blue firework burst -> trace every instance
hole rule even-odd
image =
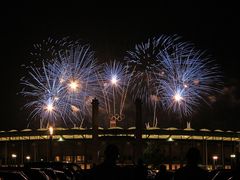
[[[29,79],[23,78],[21,82],[24,86],[24,87],[21,93],[29,100],[25,105],[25,107],[30,109],[30,113],[29,117],[32,119],[36,119],[40,120],[40,125],[49,124],[54,124],[56,120],[63,117],[62,108],[65,106],[60,97],[62,97],[64,93],[64,87],[58,83],[58,79],[53,71],[49,71],[49,67],[43,62],[41,68],[35,67],[30,67],[29,73],[30,77]]]
[[[199,106],[202,101],[208,103],[207,99],[209,96],[220,92],[219,88],[222,84],[220,70],[219,66],[214,63],[214,61],[209,58],[205,57],[204,53],[193,49],[188,52],[188,55],[184,51],[184,55],[180,54],[177,54],[173,56],[166,53],[161,54],[162,61],[161,62],[161,67],[156,75],[157,79],[156,83],[158,87],[158,93],[161,97],[161,101],[164,107],[167,109],[177,113],[181,116],[190,116]]]
[[[104,102],[104,108],[106,112],[109,116],[113,116],[117,114],[121,116],[123,112],[124,106],[127,96],[129,86],[131,78],[131,72],[129,72],[128,66],[122,63],[115,60],[108,63],[104,63],[102,66],[102,70],[98,75],[99,85],[103,95],[102,96],[102,102]]]
[[[43,123],[43,126],[50,123],[53,124],[58,120],[58,121],[62,120],[67,126],[74,124],[78,124],[79,120],[82,123],[89,113],[90,103],[93,96],[97,96],[98,88],[96,87],[98,83],[96,76],[97,67],[94,56],[94,52],[90,50],[88,45],[77,46],[63,52],[57,57],[46,64],[42,62],[42,67],[39,68],[31,67],[29,72],[30,78],[28,79],[24,78],[21,83],[25,86],[22,92],[23,95],[28,97],[31,100],[24,106],[32,110],[30,117],[35,118],[40,118]]]
[[[159,37],[150,38],[144,43],[136,44],[133,51],[127,51],[127,54],[124,59],[125,59],[133,72],[132,85],[131,83],[132,94],[134,99],[141,98],[146,104],[151,105],[159,98],[156,97],[155,74],[161,66],[162,58],[161,54],[167,53],[170,57],[181,53],[183,56],[191,46],[191,44],[180,41],[180,39],[177,35],[171,36],[167,36],[163,35]]]

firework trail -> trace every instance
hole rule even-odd
[[[104,108],[106,111],[108,117],[116,120],[120,120],[124,119],[124,115],[123,112],[125,103],[132,74],[129,71],[128,66],[115,60],[108,63],[104,63],[102,66],[102,71],[98,73],[98,77],[99,85],[103,95],[102,96],[104,104]]]

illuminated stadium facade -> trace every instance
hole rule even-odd
[[[218,130],[211,131],[206,129],[195,130],[188,128],[182,130],[174,128],[168,128],[166,129],[153,129],[143,130],[142,137],[142,142],[143,150],[150,142],[157,142],[163,151],[169,152],[164,155],[172,160],[172,163],[178,164],[182,158],[182,154],[186,152],[189,147],[194,146],[198,147],[202,154],[203,159],[202,163],[210,165],[212,164],[212,156],[217,155],[219,165],[230,165],[230,155],[235,153],[239,150],[240,132],[233,132],[229,131],[225,132]],[[137,149],[135,147],[138,142],[135,137],[136,132],[136,128],[124,129],[119,128],[101,129],[98,130],[98,140],[97,145],[94,145],[93,137],[95,133],[90,129],[79,129],[75,128],[71,129],[56,128],[54,131],[52,149],[53,156],[56,161],[64,161],[75,162],[88,165],[93,162],[94,153],[98,152],[98,157],[97,161],[100,161],[103,155],[104,146],[108,143],[114,143],[118,144],[122,155],[121,160],[124,163],[132,163],[131,161],[135,159]],[[49,160],[49,150],[50,152],[49,141],[50,136],[48,129],[39,129],[37,130],[25,129],[21,131],[13,130],[0,133],[0,155],[2,164],[16,163],[16,162],[20,164],[29,161],[28,156],[34,161]],[[13,153],[17,155],[16,160],[12,158]],[[168,160],[166,163],[170,163]]]
[[[2,165],[11,164],[22,164],[29,161],[46,161],[50,160],[59,161],[63,161],[79,163],[84,168],[88,168],[94,163],[98,163],[102,161],[104,148],[106,144],[113,143],[117,144],[120,150],[120,155],[119,163],[124,164],[131,164],[139,158],[144,158],[145,153],[157,148],[157,150],[151,152],[158,161],[157,163],[165,163],[169,169],[174,170],[184,164],[184,155],[190,147],[196,147],[201,151],[202,159],[201,164],[209,168],[216,168],[212,166],[220,165],[226,168],[230,168],[233,164],[235,160],[235,154],[240,152],[240,132],[202,129],[194,130],[189,126],[184,129],[179,129],[171,127],[163,129],[159,128],[154,128],[142,129],[141,104],[136,102],[136,118],[135,127],[125,129],[118,127],[114,127],[107,129],[98,128],[98,101],[95,99],[92,104],[92,129],[74,128],[54,128],[52,136],[48,129],[35,129],[37,130],[28,129],[20,130],[0,131],[0,162]],[[156,158],[160,155],[160,159]]]

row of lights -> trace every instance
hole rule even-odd
[[[53,134],[53,128],[51,125],[49,128],[49,133],[51,137]],[[13,153],[14,154],[11,154],[12,159],[16,159],[17,158],[17,154]],[[28,154],[25,158],[27,159],[25,160],[29,160],[27,161],[31,160],[31,158]],[[61,140],[60,139],[60,141],[61,141]]]
[[[217,155],[213,155],[212,158],[215,162],[216,161],[218,160],[218,156]],[[169,142],[173,142],[174,140],[171,136],[167,138],[168,143]],[[234,159],[235,157],[236,159],[236,154],[230,154],[230,158]]]
[[[218,161],[218,157],[219,156],[216,155],[212,156],[212,159],[216,161],[217,159]],[[236,154],[230,154],[230,158],[236,158]]]
[[[17,158],[17,154],[11,154],[11,156],[14,160],[15,159]],[[26,160],[30,160],[32,158],[28,155],[24,158],[26,158]]]
[[[212,156],[212,159],[215,161],[219,160],[218,159],[218,157],[219,156],[216,155]],[[18,158],[17,157],[17,154],[13,154],[10,156],[14,159]],[[29,160],[27,161],[31,160],[31,158],[28,154],[25,158],[27,159],[25,160]],[[234,159],[235,157],[236,159],[236,155],[235,154],[231,154],[230,157]]]

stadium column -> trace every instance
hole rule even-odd
[[[6,141],[5,144],[5,165],[8,165],[8,141]]]
[[[53,154],[53,132],[54,130],[53,125],[52,127],[50,123],[49,126],[49,156],[48,160],[50,161],[54,161]]]
[[[135,162],[139,161],[137,160],[141,158],[142,158],[142,132],[143,128],[142,115],[142,103],[141,99],[138,98],[137,100],[136,98],[135,105],[136,110],[135,123],[136,128],[135,133],[135,141],[136,139],[135,145],[135,149],[134,147],[135,151]]]
[[[98,116],[99,102],[95,97],[92,101],[92,147],[93,145],[92,151],[93,149],[92,156],[93,164],[97,164],[98,162]]]

